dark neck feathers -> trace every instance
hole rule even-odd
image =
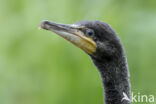
[[[104,59],[100,61],[93,58],[92,59],[94,63],[98,69],[101,75],[104,88],[105,104],[131,104],[129,100],[123,99],[127,96],[130,100],[131,98],[130,89],[129,74],[127,62],[126,57],[124,53],[124,51],[122,51],[121,56],[119,56],[115,58],[110,61],[111,60]]]

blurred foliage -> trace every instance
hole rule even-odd
[[[71,24],[81,20],[96,20],[105,21],[113,26],[124,44],[127,55],[131,76],[132,92],[139,92],[142,94],[151,94],[156,96],[156,85],[155,81],[156,77],[156,45],[156,0],[0,0],[0,104],[103,104],[103,91],[100,77],[98,72],[94,66],[88,55],[68,42],[54,34],[43,30],[38,30],[37,27],[42,20],[46,19],[58,22]]]

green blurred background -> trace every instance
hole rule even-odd
[[[124,44],[127,55],[131,76],[132,92],[156,96],[156,44],[156,0],[0,0],[0,104],[103,104],[103,91],[100,77],[98,72],[94,66],[88,55],[68,42],[56,35],[50,32],[42,30],[38,30],[38,26],[41,21],[45,19],[63,23],[71,24],[81,20],[97,20],[104,21],[110,24],[116,31]]]

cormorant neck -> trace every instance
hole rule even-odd
[[[101,60],[103,61],[97,60],[93,58],[92,59],[94,63],[98,69],[101,75],[104,88],[105,104],[131,104],[131,100],[130,102],[131,96],[130,91],[129,74],[128,67],[125,55],[121,55],[123,56],[119,58],[116,58],[110,61],[106,60]]]

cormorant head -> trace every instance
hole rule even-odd
[[[118,57],[121,53],[122,48],[121,45],[120,41],[113,29],[106,23],[98,21],[84,21],[78,22],[74,24],[70,25],[60,24],[48,21],[45,21],[41,22],[39,27],[54,32],[75,45],[80,48],[88,54],[93,58],[97,60],[101,60],[105,59],[106,60],[110,60],[113,58]]]

